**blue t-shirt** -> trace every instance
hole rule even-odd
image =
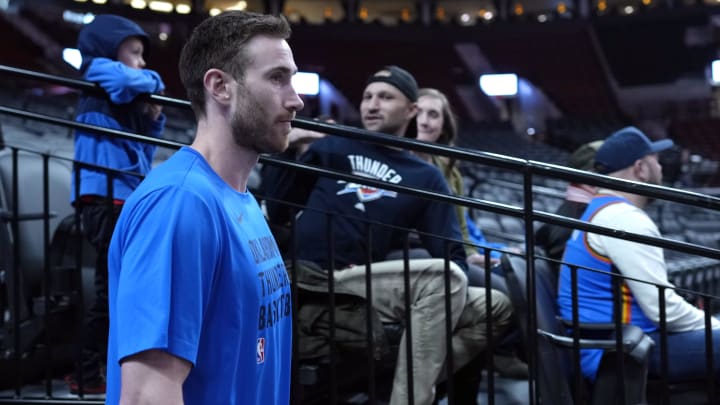
[[[289,398],[292,335],[290,283],[277,246],[255,199],[250,193],[239,193],[227,185],[195,150],[185,147],[152,172],[127,201],[115,229],[109,252],[109,295],[110,329],[107,378],[107,404],[118,404],[120,388],[120,360],[148,349],[161,349],[192,363],[193,367],[183,386],[185,404],[288,404]]]

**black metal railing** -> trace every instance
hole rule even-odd
[[[692,267],[670,276],[675,280],[692,279],[688,284],[693,287],[717,284],[717,268],[712,261],[720,260],[720,252],[717,248],[663,238],[655,238],[597,226],[581,221],[533,209],[533,179],[543,177],[595,185],[716,211],[720,210],[720,198],[664,187],[636,183],[571,169],[558,165],[509,157],[485,152],[426,143],[340,125],[328,124],[305,119],[295,119],[293,126],[373,143],[450,157],[461,161],[519,173],[522,177],[522,206],[416,189],[269,156],[261,156],[261,163],[320,176],[354,182],[444,203],[457,205],[523,220],[527,282],[526,299],[529,306],[527,321],[531,332],[537,330],[535,260],[557,262],[536,253],[533,223],[539,222],[578,229],[672,250],[704,258],[705,267]],[[0,359],[0,367],[12,367],[16,379],[4,397],[0,391],[0,403],[75,403],[79,400],[58,398],[53,380],[58,378],[52,366],[56,351],[47,329],[44,342],[35,344],[43,347],[48,367],[43,369],[39,380],[29,381],[24,376],[22,322],[33,323],[38,319],[23,319],[21,297],[22,250],[19,242],[20,224],[26,221],[42,220],[42,242],[34,248],[43,250],[43,315],[41,324],[47,328],[54,322],[51,318],[53,298],[49,293],[53,278],[50,248],[53,232],[51,221],[53,214],[48,167],[50,160],[71,161],[66,158],[15,146],[6,140],[7,152],[0,152],[0,165],[2,156],[9,156],[9,179],[0,173],[0,186],[5,183],[9,199],[8,208],[0,205],[0,223],[7,231],[13,258],[6,269],[5,296],[12,300],[12,325],[1,324],[13,343],[6,346],[10,355]],[[19,178],[20,152],[38,155],[43,162],[42,181],[43,205],[41,211],[32,215],[22,214],[19,208],[23,185]],[[175,149],[183,145],[176,142],[112,130],[0,105],[0,114],[147,143]],[[333,403],[339,401],[343,388],[337,372],[342,355],[334,345],[335,332],[331,327],[329,358],[314,369],[302,369],[301,361],[294,360],[293,381],[296,392],[306,381],[304,372],[315,373],[319,367],[328,369],[324,398]],[[0,72],[29,79],[53,83],[88,91],[100,91],[95,84],[0,65]],[[537,334],[531,333],[528,340],[528,359],[531,376],[528,387],[528,399],[537,404],[542,393],[537,386],[538,377]],[[364,390],[371,402],[380,397],[375,382],[379,365],[368,356]],[[660,379],[661,389],[667,391],[670,384],[667,377],[667,341],[666,318],[663,310],[660,320],[663,373]],[[716,307],[718,291],[714,288],[700,292],[678,288],[679,293],[693,296],[708,309]],[[163,105],[188,109],[188,102],[161,96],[148,96],[152,101]],[[335,299],[333,277],[328,277],[327,293],[331,324],[335,321]],[[486,250],[486,285],[490,284],[490,252],[497,249],[488,246],[475,246]],[[494,377],[491,371],[488,375],[488,403],[494,403]],[[28,383],[42,381],[42,392],[27,394],[25,389]],[[715,393],[715,380],[708,374],[705,388],[708,399]],[[367,223],[367,246],[371,241],[373,228],[380,227],[388,228],[386,224]],[[297,259],[294,254],[289,254],[291,278],[296,280]],[[373,353],[372,325],[368,323],[367,353]],[[578,397],[584,388],[581,378],[574,378],[574,389]],[[710,313],[706,311],[707,329],[706,349],[712,349],[709,329]],[[664,290],[670,287],[658,285],[660,307],[664,308]],[[579,350],[580,335],[573,333],[575,357]],[[490,371],[492,367],[491,349],[496,345],[491,339],[487,357]],[[77,253],[76,275],[81,273],[81,253]],[[293,285],[294,310],[298,308],[297,287]],[[334,247],[330,245],[328,263],[334,263]],[[367,270],[367,294],[371,294],[369,266]],[[622,332],[615,336],[619,350],[622,343]],[[293,402],[300,403],[306,400],[300,395],[294,397]],[[297,236],[291,223],[292,247]],[[453,386],[449,383],[449,398],[452,405]],[[626,278],[612,273],[617,283]],[[412,348],[406,346],[404,355],[411,356]],[[406,241],[404,259],[408,269],[408,258]],[[80,397],[89,404],[100,401]],[[448,350],[452,350],[451,339],[447,339]],[[110,175],[127,174],[109,170]],[[71,162],[78,167],[86,165],[80,162]],[[306,209],[300,205],[292,207],[296,210]],[[453,333],[447,324],[447,337]],[[577,360],[574,375],[579,376]],[[620,326],[620,319],[615,317],[616,326]],[[333,241],[333,234],[328,234],[328,240]],[[404,325],[411,325],[407,316]],[[506,255],[517,255],[509,250]]]

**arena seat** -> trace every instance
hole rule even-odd
[[[296,270],[293,270],[293,261],[287,260],[286,266],[296,288],[297,303],[294,316],[297,333],[293,341],[295,357],[299,365],[293,388],[294,394],[305,404],[322,404],[329,403],[346,404],[357,403],[356,398],[366,396],[387,400],[390,394],[398,348],[404,328],[400,323],[383,324],[375,311],[366,307],[368,301],[336,286],[333,296],[334,306],[330,305],[326,272],[313,262],[298,260]],[[373,379],[364,366],[373,363],[375,374]],[[368,324],[372,325],[371,339],[367,337]],[[373,341],[373,352],[369,350],[368,338]],[[370,394],[371,381],[376,392]],[[328,386],[336,387],[335,391],[328,390]],[[336,324],[332,327],[331,318]]]
[[[13,296],[8,299],[10,318],[6,324],[11,326],[14,320],[20,321],[22,341],[20,349],[23,353],[32,350],[35,341],[45,328],[44,320],[52,321],[58,318],[45,318],[45,294],[50,298],[50,315],[63,313],[81,308],[72,305],[73,301],[61,297],[77,297],[81,291],[91,299],[95,295],[87,293],[92,290],[94,270],[94,251],[88,247],[84,248],[85,255],[81,266],[69,265],[67,246],[77,246],[77,238],[71,238],[74,215],[74,210],[69,203],[70,191],[71,166],[69,162],[52,158],[48,159],[48,182],[49,194],[48,205],[49,231],[48,240],[49,264],[48,283],[44,283],[45,273],[46,253],[44,229],[43,154],[24,151],[17,152],[17,213],[18,221],[16,234],[11,224],[14,215],[13,174],[14,169],[13,154],[9,148],[0,152],[0,243],[0,264],[5,272],[5,280],[11,287],[16,282],[20,284],[19,298],[20,306],[15,308]],[[13,345],[12,339],[3,347],[2,341],[9,331],[4,328],[0,330],[0,349],[4,350]],[[72,325],[64,325],[62,334],[69,338],[74,329]],[[69,269],[81,268],[82,286],[77,285],[79,278],[77,272],[63,271]],[[75,235],[79,235],[75,226]]]
[[[10,315],[10,319],[3,319],[3,321],[10,321],[15,318],[16,312],[20,319],[26,319],[28,312],[28,306],[22,303],[19,308],[15,309],[15,291],[13,287],[16,282],[15,278],[18,276],[14,270],[14,246],[11,226],[12,212],[8,209],[7,200],[3,188],[0,186],[0,276],[0,312]],[[21,285],[19,302],[25,303],[25,295],[22,281],[18,280],[20,287]],[[0,336],[0,347],[3,347],[2,336]],[[2,306],[7,304],[7,308]]]
[[[501,259],[501,265],[506,278],[512,304],[519,319],[520,329],[527,343],[532,342],[530,333],[534,333],[537,340],[538,387],[542,403],[551,405],[594,404],[616,404],[623,403],[617,392],[616,343],[614,324],[580,324],[581,336],[578,342],[580,348],[594,348],[605,349],[606,353],[603,357],[595,384],[591,387],[587,382],[582,386],[581,399],[574,395],[573,385],[574,375],[571,357],[574,343],[567,331],[572,324],[568,321],[559,319],[556,312],[556,288],[552,281],[554,276],[544,260],[535,260],[535,282],[537,330],[532,332],[529,328],[529,314],[530,308],[526,296],[527,287],[526,262],[523,257],[504,254]],[[621,333],[623,341],[623,357],[624,395],[626,404],[634,404],[645,403],[647,376],[647,357],[653,342],[641,329],[633,325],[624,325]]]
[[[18,214],[22,219],[18,225],[18,234],[14,235],[14,240],[20,247],[19,261],[29,289],[40,285],[45,257],[43,225],[42,217],[43,213],[43,156],[38,153],[19,151],[17,155],[18,201]],[[52,236],[62,219],[74,212],[70,204],[70,182],[72,170],[70,163],[55,159],[48,159],[48,165],[50,233],[49,238]],[[14,197],[12,191],[13,161],[12,154],[8,149],[0,153],[0,184],[5,194],[8,211],[12,212]]]

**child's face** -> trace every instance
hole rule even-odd
[[[118,50],[117,60],[130,68],[141,69],[146,66],[143,56],[144,46],[142,41],[136,37],[127,37],[121,44]]]

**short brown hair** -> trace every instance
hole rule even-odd
[[[291,34],[291,29],[285,17],[238,11],[228,11],[206,19],[195,28],[182,50],[179,62],[179,75],[197,118],[205,117],[205,99],[203,79],[206,72],[212,68],[216,68],[229,73],[237,80],[242,82],[249,61],[245,52],[245,46],[254,36],[263,35],[284,39],[288,39]]]

